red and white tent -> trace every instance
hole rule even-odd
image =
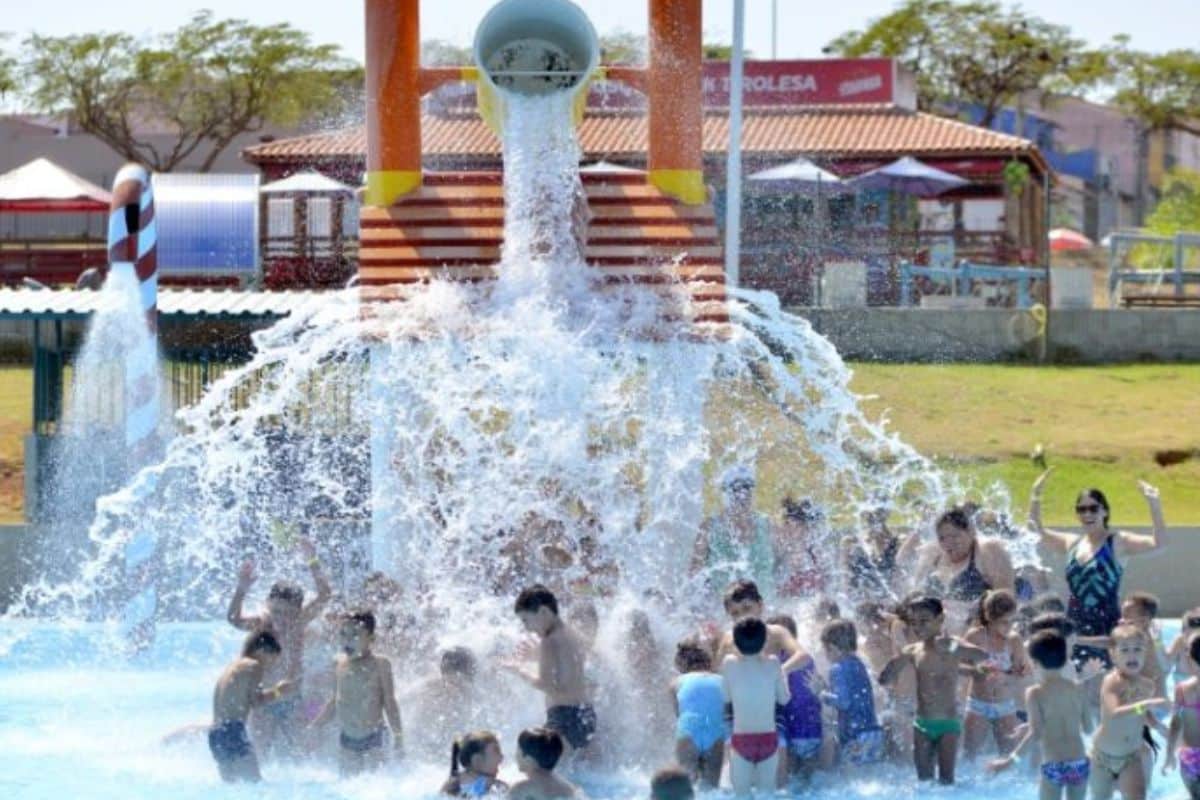
[[[45,158],[38,158],[22,166],[0,175],[0,212],[25,213],[70,212],[108,212],[112,196],[107,191],[64,169]]]

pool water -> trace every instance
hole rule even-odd
[[[374,775],[341,782],[332,764],[266,764],[261,786],[225,786],[219,780],[203,737],[197,734],[169,747],[160,744],[164,735],[181,726],[208,720],[214,679],[237,650],[240,636],[222,624],[181,624],[164,626],[153,651],[135,663],[121,663],[107,655],[112,641],[100,627],[7,623],[0,626],[0,798],[7,800],[192,800],[196,798],[251,798],[310,800],[337,798],[374,800],[433,797],[445,774],[446,764],[405,762]],[[1036,797],[1036,784],[1019,771],[994,779],[960,766],[960,784],[951,788],[917,786],[910,768],[886,767],[848,779],[822,775],[803,796],[826,800],[935,797],[956,800]],[[648,772],[633,768],[602,776],[577,776],[589,796],[598,798],[645,798]],[[1151,796],[1159,800],[1187,798],[1175,773],[1166,777],[1156,774]],[[512,757],[502,766],[502,778],[517,779]],[[507,735],[503,745],[509,754],[515,744]]]

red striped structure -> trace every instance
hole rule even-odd
[[[138,164],[125,164],[114,178],[108,233],[110,270],[109,279],[120,276],[137,280],[141,308],[145,316],[148,334],[129,344],[126,354],[125,377],[125,440],[128,462],[133,469],[145,464],[153,449],[159,418],[159,389],[157,377],[157,287],[156,232],[152,186],[149,172]],[[154,640],[157,591],[154,580],[154,557],[158,543],[152,532],[137,530],[124,550],[126,601],[123,608],[123,628],[132,647],[142,650]]]
[[[502,173],[426,173],[421,187],[385,208],[365,206],[360,214],[360,282],[365,300],[382,300],[403,296],[395,287],[424,282],[437,277],[467,281],[494,280],[501,253],[505,210]],[[692,301],[689,318],[696,323],[727,321],[722,251],[711,205],[686,205],[647,183],[642,174],[584,173],[582,177],[592,217],[588,226],[586,260],[610,281],[683,287]]]

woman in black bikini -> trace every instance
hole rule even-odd
[[[937,542],[925,545],[920,554],[914,574],[913,588],[941,598],[946,606],[948,620],[947,631],[955,635],[965,632],[971,616],[976,611],[980,598],[991,589],[1014,591],[1015,576],[1011,559],[1003,542],[996,539],[979,540],[969,515],[961,508],[956,507],[943,513],[936,522]]]
[[[1148,505],[1153,525],[1152,533],[1148,535],[1109,529],[1110,507],[1105,495],[1098,489],[1084,489],[1077,497],[1075,509],[1083,534],[1051,530],[1042,525],[1041,501],[1045,483],[1052,470],[1048,469],[1033,483],[1029,513],[1030,523],[1049,550],[1067,555],[1066,578],[1069,594],[1067,614],[1078,634],[1088,636],[1108,636],[1120,618],[1121,584],[1125,561],[1130,557],[1158,550],[1165,545],[1165,525],[1158,489],[1143,481],[1139,481],[1139,488]],[[1096,657],[1108,665],[1108,651],[1076,645],[1074,656],[1077,663]]]

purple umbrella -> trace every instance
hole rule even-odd
[[[855,188],[862,189],[891,191],[924,197],[931,197],[970,183],[961,177],[928,165],[912,157],[903,157],[894,162],[867,172],[848,181]]]

